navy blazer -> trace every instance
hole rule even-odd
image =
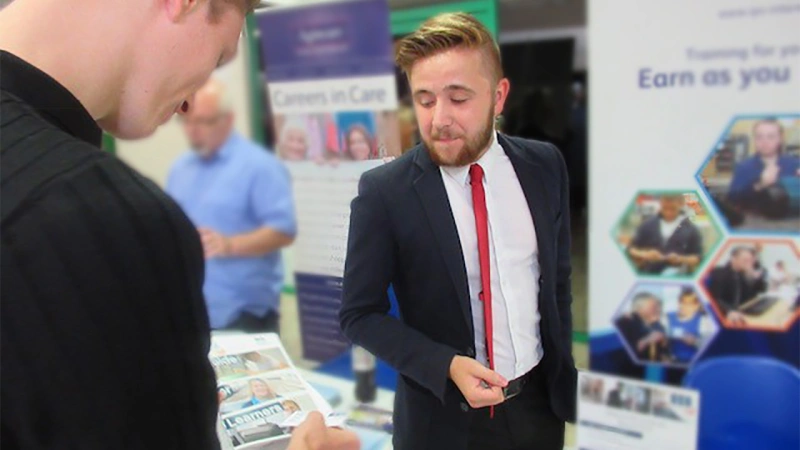
[[[459,390],[448,377],[450,363],[455,355],[475,356],[473,328],[468,283],[459,237],[439,167],[433,163],[424,147],[420,144],[397,160],[364,173],[359,184],[358,195],[352,202],[340,321],[344,334],[355,344],[362,346],[399,371],[394,413],[394,445],[396,449],[466,448],[469,424],[468,406]],[[570,223],[567,170],[560,152],[551,144],[499,135],[498,140],[514,167],[535,223],[541,272],[538,304],[544,358],[540,364],[545,373],[553,412],[563,420],[574,421],[577,376],[571,352],[571,304]],[[401,320],[388,316],[390,306],[387,290],[390,285],[395,289]]]

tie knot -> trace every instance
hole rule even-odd
[[[482,183],[484,172],[482,168],[479,164],[472,164],[469,169],[470,179],[471,184]]]

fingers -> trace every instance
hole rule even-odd
[[[475,408],[479,408],[496,405],[502,403],[504,400],[504,395],[501,387],[494,386],[489,389],[478,386],[473,391],[470,396],[466,398],[471,407]]]
[[[322,447],[311,447],[315,450],[359,450],[360,446],[360,441],[357,435],[353,431],[331,428],[327,428],[327,438]]]
[[[293,431],[291,440],[287,450],[307,450],[311,448],[311,444],[320,442],[320,439],[324,441],[325,425],[323,416],[317,410],[309,413],[305,421],[302,423]]]
[[[213,230],[207,228],[199,227],[198,231],[200,235],[202,245],[204,250],[204,254],[207,259],[222,254],[224,250],[224,239],[220,234]]]
[[[473,366],[476,370],[471,374],[483,380],[488,384],[493,387],[494,386],[506,387],[508,383],[501,375],[494,371],[484,366],[476,361],[476,364]]]
[[[306,419],[299,427],[294,430],[289,446],[287,450],[358,450],[360,445],[359,437],[351,431],[328,428],[325,424],[323,416],[319,412],[315,411],[308,414]]]

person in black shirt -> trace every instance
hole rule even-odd
[[[673,359],[668,346],[667,332],[662,323],[662,300],[649,292],[640,292],[635,295],[631,303],[631,311],[618,317],[615,321],[615,325],[633,352],[640,361],[659,362],[669,362]]]
[[[181,210],[157,186],[108,153],[100,152],[101,128],[121,138],[146,137],[176,112],[189,110],[193,92],[206,81],[213,69],[234,57],[246,12],[254,6],[254,0],[160,0],[156,1],[26,0],[12,2],[0,12],[0,144],[1,240],[0,327],[0,446],[4,449],[219,449],[216,431],[217,400],[214,374],[209,362],[209,321],[202,296],[203,252],[197,232]],[[330,435],[317,416],[301,430],[292,448],[302,449],[307,435]]]
[[[702,237],[697,227],[682,212],[685,202],[683,195],[661,195],[659,214],[642,222],[638,228],[628,250],[629,255],[636,265],[640,273],[666,275],[668,270],[676,274],[692,274],[700,262],[702,255]]]
[[[723,266],[716,267],[711,271],[707,280],[707,287],[712,300],[720,309],[722,314],[727,320],[730,325],[739,326],[745,325],[745,316],[739,309],[742,305],[752,300],[766,291],[768,287],[766,270],[760,267],[756,252],[753,248],[740,246],[732,249],[729,262]]]
[[[624,388],[623,383],[619,382],[615,388],[609,392],[606,405],[613,408],[623,408],[624,406],[622,395]]]

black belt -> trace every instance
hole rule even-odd
[[[518,395],[522,392],[523,387],[527,384],[531,377],[535,369],[535,368],[523,375],[513,380],[509,381],[508,385],[504,389],[503,387],[503,392],[505,400],[508,400]]]

